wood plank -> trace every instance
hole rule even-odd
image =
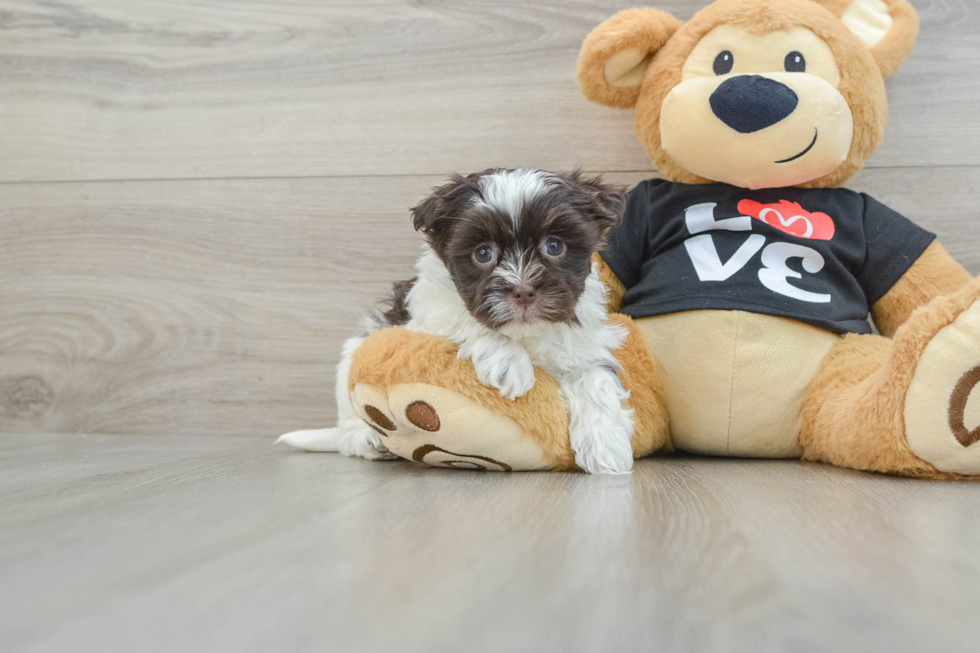
[[[276,450],[265,439],[29,435],[0,438],[0,480],[17,471],[21,480],[5,487],[0,507],[0,650],[38,653],[50,651],[453,651],[740,650],[813,651],[975,650],[975,607],[980,595],[980,489],[976,484],[927,482],[876,476],[800,462],[669,458],[641,460],[631,478],[534,473],[513,475],[419,468],[408,462],[380,463]]]
[[[438,177],[26,184],[0,187],[0,432],[25,431],[164,434],[265,435],[331,423],[334,364],[342,341],[353,333],[361,314],[383,294],[391,281],[410,277],[420,241],[411,228],[407,208],[425,196]],[[940,235],[950,250],[976,274],[980,272],[980,168],[867,170],[853,188],[867,190]],[[626,173],[612,177],[630,185],[646,176]]]
[[[340,342],[351,335],[365,306],[381,295],[390,281],[410,277],[419,246],[405,208],[425,195],[429,179],[405,178],[380,181],[374,179],[37,185],[3,186],[1,277],[13,281],[0,286],[0,354],[4,380],[0,431],[14,428],[88,432],[267,433],[300,423],[319,423],[332,412],[328,391]]]
[[[574,65],[581,39],[600,21],[630,4],[617,0],[523,2],[518,0],[419,3],[400,0],[361,2],[242,0],[220,3],[99,0],[67,0],[55,3],[5,0],[0,16],[0,181],[436,174],[456,169],[475,170],[493,165],[604,170],[650,170],[650,163],[633,136],[631,114],[591,105],[580,96],[574,80]],[[917,2],[923,25],[919,48],[905,68],[890,79],[891,121],[886,142],[869,166],[980,165],[980,124],[976,117],[980,81],[973,68],[980,50],[980,5],[960,0]],[[672,0],[656,4],[686,19],[706,3],[702,0]]]

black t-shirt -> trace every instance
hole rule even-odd
[[[739,310],[790,318],[837,333],[869,333],[868,309],[892,287],[936,237],[867,195],[841,189],[811,189],[789,188],[752,191],[723,184],[693,185],[648,179],[631,191],[623,224],[611,233],[601,256],[627,289],[621,311],[636,318],[706,309]]]

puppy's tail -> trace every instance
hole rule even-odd
[[[280,436],[276,441],[302,450],[314,452],[338,452],[338,428],[333,428],[314,430],[298,430]]]

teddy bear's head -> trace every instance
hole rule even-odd
[[[639,140],[660,172],[673,181],[689,183],[721,182],[752,189],[792,186],[831,187],[841,185],[860,169],[882,141],[887,112],[884,78],[897,70],[915,46],[919,19],[907,0],[717,0],[684,24],[667,13],[648,8],[622,11],[594,29],[583,44],[576,75],[588,99],[612,107],[635,109],[635,127]]]

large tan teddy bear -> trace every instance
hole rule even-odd
[[[870,197],[838,188],[860,169],[882,140],[887,114],[884,78],[898,69],[914,47],[919,22],[907,0],[717,0],[685,24],[654,8],[623,11],[597,27],[584,41],[577,76],[586,98],[608,106],[634,110],[636,135],[664,178],[641,183],[631,192],[623,225],[613,232],[597,263],[611,292],[611,309],[631,332],[618,356],[637,421],[633,443],[636,458],[664,448],[714,455],[820,460],[846,467],[927,478],[959,478],[980,472],[980,303],[980,284],[923,230]],[[356,411],[383,436],[384,445],[400,456],[433,465],[492,470],[575,469],[565,411],[555,381],[540,372],[530,393],[512,402],[479,383],[470,362],[457,360],[455,345],[444,340],[395,328],[372,335],[354,355],[349,388]],[[871,334],[869,313],[881,335]]]

